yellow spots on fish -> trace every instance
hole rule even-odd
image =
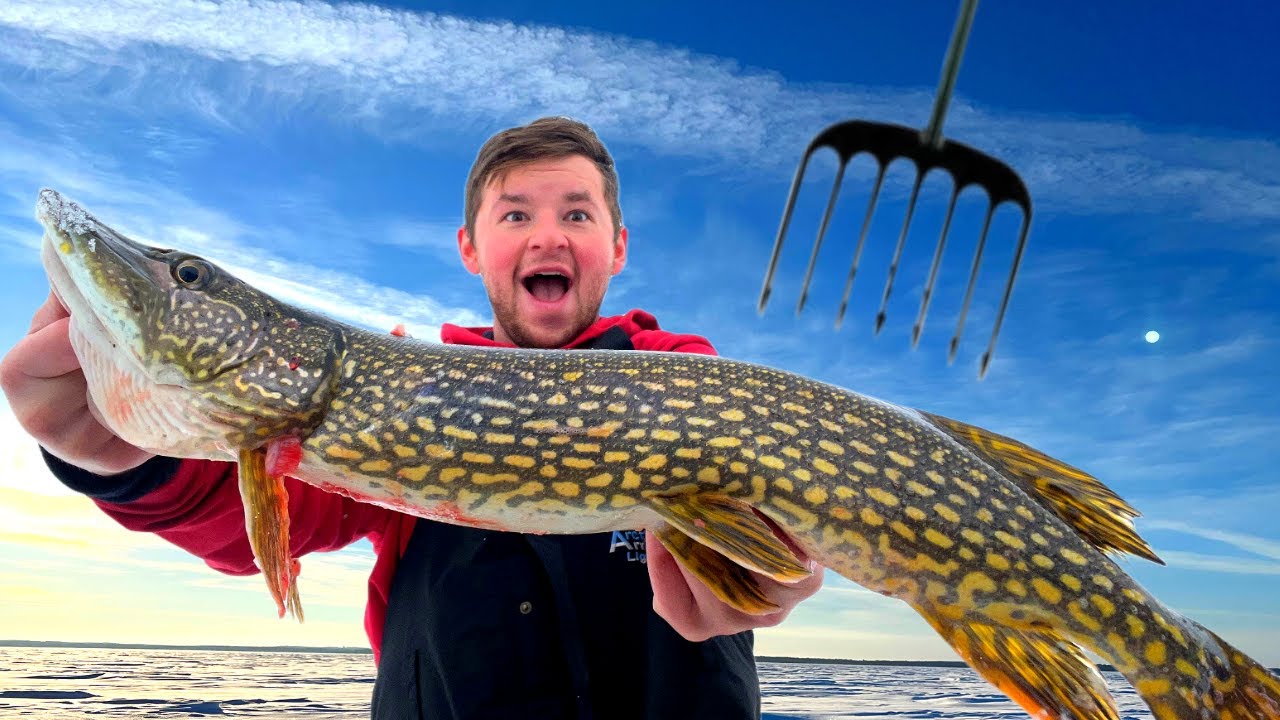
[[[847,486],[840,485],[835,487],[834,490],[836,497],[841,500],[847,500],[853,497],[856,497],[860,494],[855,490]]]
[[[826,489],[819,485],[812,485],[804,491],[804,496],[805,500],[814,505],[822,505],[828,500],[828,493]]]
[[[881,515],[871,508],[867,507],[863,507],[860,511],[860,518],[864,524],[872,526],[879,526],[884,524],[885,520]]]
[[[1011,593],[1021,598],[1027,596],[1027,590],[1025,586],[1022,582],[1015,579],[1006,580],[1005,588]]]
[[[696,403],[685,399],[675,398],[668,398],[663,401],[664,406],[671,407],[682,410],[687,410],[695,407]]]
[[[1114,585],[1112,581],[1106,576],[1098,574],[1092,577],[1092,582],[1096,585],[1108,591],[1113,589]]]
[[[356,439],[373,450],[375,452],[382,452],[382,448],[381,444],[374,436],[367,432],[361,431],[356,434]]]
[[[556,445],[565,445],[570,443],[573,439],[569,434],[559,434],[551,436],[547,439],[549,443]]]
[[[1172,687],[1170,680],[1163,678],[1140,679],[1133,685],[1139,694],[1145,697],[1149,697],[1171,693]]]
[[[696,381],[686,378],[675,378],[673,381],[677,387],[688,388],[696,387],[697,383]]]
[[[557,393],[546,400],[547,404],[553,406],[562,406],[568,403],[568,398],[562,393]]]
[[[576,452],[588,454],[595,453],[599,453],[601,449],[600,445],[596,443],[574,443],[573,448]]]
[[[358,466],[362,472],[383,473],[391,468],[391,462],[384,459],[373,460],[365,461]]]
[[[606,410],[612,413],[616,413],[620,414],[627,412],[627,407],[624,403],[618,402],[613,402],[606,406]]]
[[[1201,673],[1199,669],[1184,658],[1179,657],[1175,662],[1175,666],[1179,672],[1193,679],[1200,679]]]
[[[579,470],[592,468],[596,465],[595,461],[587,458],[569,457],[565,457],[560,462],[566,467]]]
[[[521,476],[511,473],[494,473],[474,472],[471,476],[471,483],[482,485],[511,482],[518,482]],[[539,483],[527,483],[522,488],[526,488],[532,485],[536,485],[541,489],[542,485]]]
[[[1049,544],[1048,540],[1044,538],[1041,534],[1037,532],[1033,532],[1029,536],[1032,541],[1038,545],[1046,548]]]
[[[942,475],[935,471],[931,470],[927,470],[924,475],[932,482],[938,485],[946,485],[946,479]]]
[[[667,429],[655,429],[650,432],[650,435],[653,439],[664,442],[673,442],[679,440],[681,435],[678,431]]]
[[[842,446],[826,439],[821,439],[818,444],[820,448],[834,455],[843,455],[845,451]]]
[[[720,473],[717,468],[708,466],[701,468],[697,471],[696,478],[699,483],[708,484],[719,484],[721,480]]]
[[[786,478],[776,478],[774,481],[774,487],[784,492],[790,493],[794,491],[794,486],[790,479]]]
[[[630,507],[639,501],[629,495],[623,495],[614,495],[611,501],[609,499],[609,505],[612,505],[614,510],[621,510],[625,507]]]
[[[484,441],[488,444],[515,444],[515,435],[507,433],[485,432]]]
[[[558,424],[553,420],[547,419],[525,421],[521,426],[525,429],[540,432],[547,432],[557,430]],[[448,434],[448,428],[446,428],[446,434]]]
[[[396,456],[402,458],[414,457],[418,452],[415,448],[399,444],[395,444],[392,449]]]
[[[949,549],[955,544],[952,539],[932,528],[927,528],[924,533],[925,539],[931,543],[943,549]]]
[[[721,436],[712,438],[707,441],[707,445],[713,448],[726,448],[739,447],[742,443],[740,438],[729,436]]]
[[[494,456],[485,453],[467,452],[463,452],[462,459],[464,462],[476,464],[491,464],[495,462]]]
[[[754,399],[754,394],[744,389],[735,387],[730,389],[730,394],[736,397],[748,400]]]
[[[539,470],[540,476],[550,479],[558,476],[558,471],[556,467],[552,465],[543,465]]]
[[[1126,615],[1125,620],[1130,636],[1135,639],[1140,639],[1145,635],[1146,627],[1145,623],[1134,615]]]
[[[831,516],[840,521],[850,521],[853,517],[852,512],[846,508],[841,506],[836,506],[829,511]]]
[[[741,410],[735,409],[729,409],[731,410],[726,410],[719,413],[719,417],[727,421],[736,422],[744,420],[746,416]]]
[[[1059,576],[1059,580],[1063,585],[1076,592],[1080,591],[1082,587],[1082,583],[1080,579],[1072,575],[1065,573]]]
[[[1083,566],[1088,564],[1088,560],[1080,553],[1070,548],[1065,548],[1060,551],[1061,556],[1070,562],[1076,565]]]
[[[1033,563],[1038,567],[1048,570],[1054,567],[1053,561],[1047,557],[1041,554],[1036,554],[1031,557]]]
[[[875,455],[877,454],[876,450],[862,441],[856,440],[852,440],[850,443],[853,448],[859,452],[866,455]]]
[[[462,440],[471,441],[476,440],[478,436],[475,432],[454,426],[450,425],[444,427],[441,431],[444,435]]]
[[[975,514],[979,520],[985,523],[992,523],[994,519],[993,513],[986,508],[979,508]]]
[[[914,480],[909,480],[906,484],[906,488],[913,493],[925,497],[930,497],[936,494],[934,490]]]
[[[982,534],[970,528],[963,528],[960,533],[963,538],[970,543],[976,545],[984,545],[986,540]]]
[[[840,425],[824,418],[819,418],[819,423],[827,430],[839,434],[843,434],[844,432],[843,427]]]
[[[782,422],[776,421],[770,424],[770,428],[776,431],[792,436],[798,435],[799,430],[793,426]]]
[[[991,567],[998,570],[1008,570],[1010,567],[1010,563],[1008,559],[1002,555],[988,552],[986,556],[986,563]]]
[[[899,499],[894,495],[876,487],[870,487],[865,490],[867,495],[880,504],[891,507],[899,506]]]
[[[1036,521],[1036,516],[1029,509],[1022,505],[1019,505],[1014,508],[1014,512],[1026,520],[1032,522]]]
[[[915,521],[920,521],[927,517],[927,513],[923,510],[914,506],[907,506],[904,512],[909,518]]]
[[[994,536],[1004,544],[1017,550],[1022,550],[1026,549],[1026,545],[1024,541],[1002,530],[996,530]]]
[[[614,464],[626,462],[630,459],[631,455],[629,452],[621,451],[608,451],[604,453],[604,462],[610,464]]]
[[[606,487],[612,483],[613,479],[613,475],[609,473],[601,473],[586,479],[585,483],[587,487],[596,488],[601,488]]]
[[[583,500],[585,507],[591,512],[597,512],[599,508],[606,500],[604,495],[597,493],[588,493]]]
[[[421,483],[425,478],[432,466],[426,465],[418,465],[414,466],[401,468],[396,472],[398,476],[414,483]]]
[[[332,457],[349,460],[358,460],[364,457],[364,454],[358,451],[338,445],[330,445],[325,448],[325,454]]]
[[[781,404],[783,409],[795,414],[804,415],[810,414],[810,410],[808,408],[798,404],[790,402],[785,402]]]
[[[863,461],[859,460],[853,463],[854,468],[865,475],[873,475],[878,472],[878,468]]]
[[[881,444],[888,444],[889,440],[888,436],[878,432],[872,434],[872,438]]]
[[[785,462],[780,458],[770,455],[763,455],[758,458],[759,463],[766,467],[777,470],[781,470],[785,468]]]
[[[1141,593],[1131,588],[1124,588],[1121,592],[1128,599],[1136,603],[1145,603],[1145,599]]]
[[[1031,583],[1032,587],[1038,596],[1047,603],[1058,605],[1062,598],[1062,593],[1056,586],[1042,578],[1032,578]]]
[[[455,455],[454,451],[440,444],[428,444],[423,449],[428,457],[435,459],[452,459]]]
[[[812,466],[816,469],[830,476],[836,476],[838,473],[838,469],[833,464],[826,460],[821,458],[815,458],[812,462]]]
[[[890,450],[885,454],[894,462],[903,467],[912,467],[916,464],[914,460],[898,453],[896,451]]]
[[[894,520],[887,526],[893,529],[894,532],[905,538],[910,542],[915,542],[915,530],[911,529],[904,521],[898,520]]]
[[[536,459],[530,456],[513,454],[505,456],[503,460],[506,464],[525,469],[532,468],[536,463]]]
[[[573,382],[581,378],[583,374],[581,371],[571,371],[569,372],[565,372],[562,376],[565,381]]]
[[[942,518],[952,523],[956,523],[960,522],[960,516],[950,507],[940,503],[933,505],[934,511]]]
[[[707,404],[722,404],[726,401],[722,397],[715,395],[705,394],[701,396],[702,401]]]
[[[1098,620],[1087,613],[1080,605],[1077,601],[1072,601],[1067,605],[1068,612],[1077,622],[1088,629],[1093,632],[1099,632],[1101,629],[1101,625]]]
[[[553,491],[563,497],[577,497],[580,492],[580,488],[576,483],[568,482],[553,482],[551,485]]]
[[[440,481],[447,484],[462,477],[466,476],[468,471],[466,469],[458,467],[448,467],[440,470],[439,476]]]
[[[71,242],[67,240],[63,240],[58,247],[60,252],[64,254],[71,254],[73,250],[73,246]]]
[[[640,487],[642,483],[642,479],[640,475],[629,468],[624,470],[623,480],[619,486],[625,490],[632,490]]]
[[[1187,642],[1180,628],[1171,624],[1162,616],[1157,614],[1154,618],[1157,624],[1178,642],[1183,648],[1187,647]]]
[[[1115,607],[1114,603],[1104,596],[1096,594],[1091,594],[1089,600],[1095,606],[1100,614],[1105,618],[1109,618],[1113,616],[1115,612]]]
[[[668,461],[667,456],[662,454],[653,454],[645,458],[638,463],[637,468],[644,470],[656,470],[665,467]]]

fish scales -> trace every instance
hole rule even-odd
[[[199,257],[135,244],[47,190],[37,207],[46,228],[45,263],[55,290],[72,311],[74,339],[95,400],[110,407],[104,417],[124,439],[154,451],[239,460],[247,529],[279,609],[300,613],[296,561],[288,556],[282,480],[285,473],[332,491],[448,522],[522,532],[573,533],[646,527],[722,599],[749,613],[771,608],[750,570],[787,583],[808,573],[761,519],[764,515],[818,562],[855,582],[908,603],[976,670],[1038,718],[1116,719],[1114,703],[1084,647],[1110,661],[1130,680],[1158,718],[1280,719],[1280,680],[1210,631],[1161,605],[1107,555],[1119,551],[1159,560],[1132,527],[1135,511],[1092,476],[1009,438],[941,416],[895,405],[784,371],[719,357],[651,352],[513,350],[446,346],[361,330],[274,300]],[[155,424],[184,408],[181,431]]]

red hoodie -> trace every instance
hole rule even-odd
[[[232,575],[248,575],[258,573],[244,527],[244,511],[238,488],[236,463],[222,461],[182,460],[172,478],[138,498],[121,503],[100,499],[105,493],[85,490],[86,482],[69,477],[68,466],[51,461],[54,473],[71,487],[91,495],[102,510],[129,530],[152,532],[199,557],[215,570]],[[289,501],[291,551],[296,558],[311,552],[335,551],[367,536],[377,556],[369,579],[365,626],[376,660],[379,656],[390,588],[417,517],[327,492],[292,478],[286,478]],[[684,352],[715,355],[712,345],[702,336],[665,332],[650,313],[635,309],[624,315],[599,319],[564,348],[576,347],[616,327],[627,333],[635,350]],[[443,343],[510,348],[485,336],[492,328],[466,328],[445,323],[440,333]]]

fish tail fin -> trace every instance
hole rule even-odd
[[[246,530],[256,561],[267,583],[269,591],[277,606],[279,617],[283,618],[286,612],[302,622],[303,616],[297,583],[301,563],[290,555],[288,496],[283,474],[269,472],[266,449],[241,450],[239,460],[239,486],[245,510]]]
[[[1211,719],[1218,720],[1280,720],[1280,678],[1262,665],[1199,624],[1170,612],[1167,617],[1155,615],[1157,628],[1145,634],[1144,644],[1136,649],[1136,657],[1125,658],[1131,665],[1127,667],[1117,666],[1148,705],[1157,720]]]
[[[1102,676],[1080,647],[1047,628],[1020,628],[974,623],[971,618],[952,619],[915,607],[935,629],[972,668],[1032,716],[1044,720],[1120,720],[1118,710]]]

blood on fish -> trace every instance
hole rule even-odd
[[[499,531],[507,531],[507,527],[492,521],[479,519],[466,514],[452,501],[443,502],[428,510],[417,507],[399,498],[387,496],[377,496],[357,491],[330,483],[322,482],[315,485],[322,490],[338,494],[360,502],[367,502],[418,517],[483,529]]]
[[[295,370],[299,367],[301,362],[301,358],[297,356],[293,356],[289,361],[288,366],[290,370]]]
[[[294,436],[287,436],[273,440],[268,444],[266,458],[266,471],[269,476],[278,477],[293,474],[299,466],[302,458],[302,448],[300,440]]]
[[[407,330],[403,324],[397,324],[390,332],[391,335],[398,337],[407,337]]]

